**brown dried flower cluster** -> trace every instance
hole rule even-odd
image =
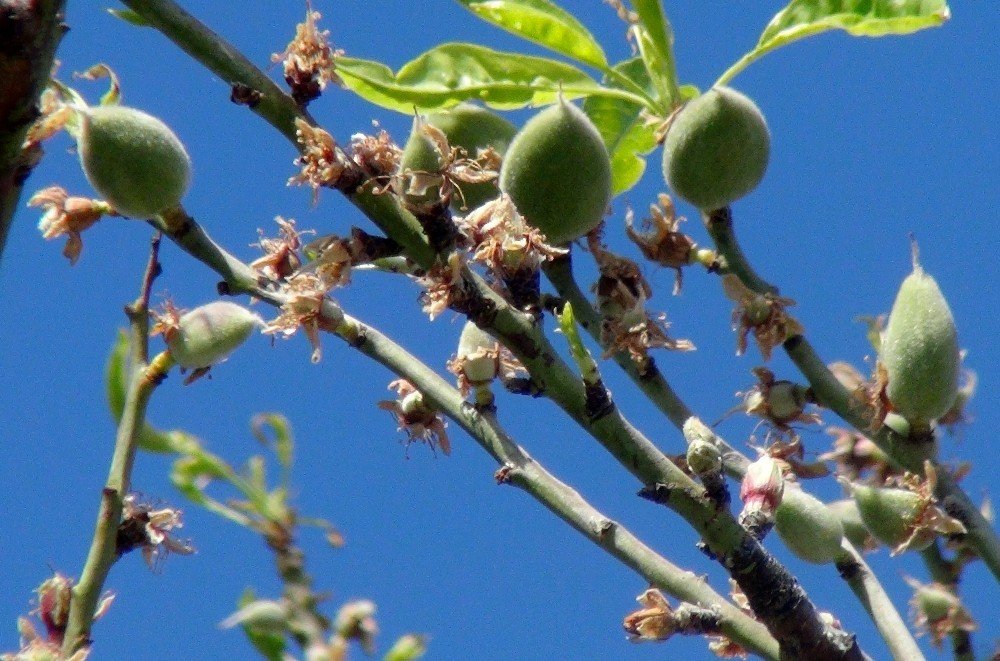
[[[424,289],[420,297],[423,311],[433,320],[439,315],[451,307],[456,298],[462,295],[461,290],[464,281],[462,271],[464,264],[463,257],[457,253],[453,253],[445,263],[437,262],[422,276],[415,278],[416,282]]]
[[[296,230],[294,219],[287,219],[277,216],[275,220],[279,227],[278,236],[273,238],[265,237],[262,230],[258,229],[259,239],[258,243],[252,245],[261,249],[264,254],[252,262],[250,266],[272,280],[284,280],[297,271],[303,264],[298,252],[302,246],[301,238],[302,234]]]
[[[116,544],[116,552],[119,557],[136,549],[140,549],[144,560],[151,570],[155,570],[163,558],[170,553],[189,555],[196,551],[189,542],[178,539],[172,535],[174,530],[183,526],[181,510],[170,508],[155,509],[149,504],[140,502],[136,494],[129,494],[123,500],[123,515],[117,531]]]
[[[473,252],[471,260],[485,265],[499,278],[526,270],[537,271],[542,262],[566,255],[568,250],[551,246],[545,242],[545,237],[539,230],[529,225],[520,214],[509,196],[504,194],[469,213],[459,222],[459,228]]]
[[[398,169],[402,151],[393,141],[388,133],[384,130],[380,130],[376,135],[357,133],[351,136],[350,148],[352,161],[370,178],[377,179],[387,177],[394,174]],[[383,191],[379,190],[374,192],[378,193]]]
[[[399,395],[396,400],[386,400],[378,402],[378,407],[393,414],[397,421],[400,430],[407,434],[408,443],[415,441],[424,441],[433,449],[438,446],[446,456],[450,455],[451,447],[446,431],[446,423],[442,415],[427,404],[421,392],[411,383],[404,379],[398,379],[391,382],[388,387]]]
[[[644,220],[643,226],[650,228],[650,231],[641,233],[634,230],[633,226],[634,214],[631,209],[627,210],[625,219],[627,236],[636,244],[647,259],[664,266],[675,269],[676,273],[673,295],[679,294],[682,286],[682,267],[690,263],[692,253],[696,246],[695,242],[687,235],[679,231],[680,225],[685,219],[676,215],[672,199],[662,192],[658,197],[658,204],[650,204],[650,217]]]
[[[763,357],[768,361],[774,348],[790,338],[803,332],[801,324],[787,313],[785,308],[796,304],[794,300],[769,293],[760,294],[746,287],[735,274],[727,274],[722,277],[722,285],[726,296],[736,304],[733,314],[734,329],[737,333],[737,356],[746,352],[748,335],[752,332]]]
[[[291,276],[282,286],[282,291],[287,297],[278,317],[266,323],[262,331],[266,334],[279,335],[286,338],[291,336],[301,327],[313,349],[311,359],[315,364],[322,358],[319,331],[323,305],[329,286],[317,273],[303,272]]]
[[[343,83],[336,73],[336,58],[344,54],[342,50],[334,50],[329,43],[329,31],[317,29],[317,23],[321,16],[320,12],[308,10],[305,21],[297,25],[295,36],[283,52],[272,55],[272,62],[283,62],[284,78],[291,88],[293,97],[298,104],[303,105],[318,97],[330,82],[342,87]]]
[[[105,215],[117,215],[109,204],[102,200],[68,195],[66,190],[58,186],[51,186],[35,193],[29,201],[28,206],[42,208],[44,212],[38,226],[44,239],[49,240],[65,235],[67,240],[62,253],[73,265],[77,262],[83,250],[82,232],[91,227]]]
[[[969,632],[977,630],[976,624],[951,587],[940,583],[923,584],[909,577],[903,578],[914,591],[914,595],[910,601],[911,613],[914,625],[919,633],[929,633],[934,647],[941,648],[943,641],[950,633],[962,631]]]
[[[313,126],[303,119],[295,119],[297,141],[303,147],[301,155],[293,162],[300,167],[300,173],[289,178],[288,185],[310,185],[313,190],[313,202],[317,200],[320,187],[334,187],[350,165],[342,161],[343,157],[333,137],[322,128]]]

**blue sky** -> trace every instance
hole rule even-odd
[[[996,399],[998,210],[996,109],[1000,103],[1000,17],[988,3],[957,3],[946,26],[903,38],[861,39],[829,33],[774,52],[733,82],[760,105],[773,131],[773,158],[761,187],[734,206],[739,237],[762,273],[799,304],[794,311],[824,359],[863,363],[870,352],[855,316],[887,312],[909,265],[908,232],[919,239],[923,264],[937,279],[954,312],[968,364],[981,378],[971,426],[941,442],[942,457],[974,464],[963,485],[975,499],[997,490],[990,429],[1000,426]],[[646,584],[518,491],[494,485],[492,460],[458,430],[448,458],[414,445],[407,454],[393,420],[376,406],[393,375],[327,337],[323,362],[313,366],[303,337],[286,342],[254,338],[208,379],[186,388],[174,377],[157,391],[148,414],[155,425],[188,430],[235,464],[259,450],[247,427],[253,413],[278,410],[290,418],[298,441],[296,491],[302,513],[328,518],[345,533],[347,547],[333,551],[307,530],[301,538],[319,587],[331,590],[333,604],[359,596],[377,601],[383,651],[402,632],[429,634],[431,658],[709,658],[702,640],[671,640],[666,647],[629,645],[619,625]],[[148,246],[148,225],[107,220],[86,235],[82,260],[73,268],[36,231],[38,213],[19,212],[0,269],[0,417],[6,437],[0,468],[9,493],[0,512],[0,650],[16,649],[15,616],[30,609],[31,591],[53,568],[75,576],[86,554],[115,431],[104,400],[103,367],[125,304],[135,297]],[[63,77],[103,60],[120,74],[126,102],[163,118],[184,139],[194,163],[193,185],[185,204],[217,240],[248,261],[260,227],[273,234],[276,214],[323,233],[372,226],[332,190],[313,208],[308,190],[284,187],[293,170],[294,150],[261,120],[228,102],[229,89],[160,36],[114,20],[93,3],[70,3],[68,33],[60,53]],[[150,573],[137,556],[116,565],[107,584],[119,597],[95,630],[95,658],[244,658],[250,653],[241,633],[217,629],[248,584],[264,596],[278,593],[268,554],[258,537],[183,502],[167,481],[168,459],[140,455],[132,482],[145,496],[181,506],[198,555],[169,558],[160,574]],[[499,417],[544,465],[674,561],[708,577],[718,591],[726,590],[723,574],[694,549],[695,535],[674,514],[635,498],[637,482],[545,402],[500,398]],[[670,297],[671,271],[643,266],[658,293],[651,307],[668,312],[675,334],[695,341],[697,352],[657,357],[675,388],[704,419],[717,420],[752,382],[749,370],[762,362],[755,349],[737,359],[727,304],[715,278],[690,268],[681,297]],[[437,43],[461,40],[538,54],[542,51],[478,20],[448,0],[362,2],[314,2],[335,44],[355,56],[399,65]],[[679,77],[704,88],[749,47],[781,3],[666,3],[675,29]],[[351,287],[335,294],[346,310],[381,328],[438,370],[453,352],[462,323],[448,314],[429,324],[416,302],[417,287],[399,277],[359,273]],[[191,10],[263,67],[287,43],[304,11],[298,3],[255,0],[242,3],[191,3]],[[887,658],[886,650],[833,568],[807,567],[771,540],[766,544],[796,572],[819,607],[835,612],[875,658]],[[377,121],[402,144],[411,120],[331,89],[309,109],[341,141]],[[155,291],[188,308],[214,298],[216,275],[168,245]],[[609,363],[604,374],[622,410],[667,452],[679,452],[683,440]],[[971,567],[961,594],[982,627],[974,639],[979,656],[991,651],[1000,637],[996,606],[1000,590],[982,566]],[[30,190],[58,182],[76,194],[91,194],[67,139],[61,137],[29,180]],[[568,0],[561,4],[578,15],[616,60],[630,55],[622,24],[597,0]],[[657,154],[640,185],[614,201],[607,237],[612,246],[635,257],[620,231],[626,204],[641,213],[663,188]],[[902,576],[926,577],[916,557],[892,559],[884,550],[868,557],[902,611],[910,594]],[[739,445],[751,433],[753,421],[737,415],[719,426],[729,441]],[[809,452],[824,452],[829,440],[819,429],[804,433]],[[680,207],[697,242],[709,241],[692,208]],[[778,355],[768,364],[781,378],[796,378],[790,363]],[[80,81],[78,87],[96,101],[103,87]],[[815,490],[832,499],[839,488],[828,480]],[[530,111],[509,115],[522,123]]]

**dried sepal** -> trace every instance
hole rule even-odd
[[[109,204],[102,200],[68,195],[66,190],[58,186],[52,186],[36,192],[28,202],[28,207],[41,207],[44,212],[38,226],[43,238],[49,240],[65,235],[67,240],[62,253],[73,265],[77,262],[83,249],[82,232],[91,227],[105,215],[117,215]]]
[[[649,232],[637,232],[633,227],[634,214],[631,209],[627,210],[625,219],[627,236],[634,242],[647,259],[663,266],[675,269],[676,273],[673,295],[679,294],[682,286],[682,267],[690,263],[692,251],[696,248],[695,242],[687,235],[679,231],[680,225],[685,219],[676,215],[672,199],[664,193],[659,193],[658,204],[650,204],[650,217],[644,220],[643,226],[649,228]]]
[[[399,168],[402,150],[392,140],[390,135],[384,130],[380,130],[377,134],[373,135],[358,133],[351,136],[350,148],[351,160],[359,168],[371,179],[387,178],[396,173]],[[373,193],[381,193],[382,189],[373,189]]]
[[[836,465],[835,471],[837,475],[853,482],[867,480],[874,484],[883,484],[892,476],[901,474],[892,465],[887,455],[869,438],[851,429],[829,426],[825,430],[833,439],[833,449],[819,456],[819,461],[833,461]]]
[[[752,388],[742,394],[745,413],[764,419],[778,431],[784,433],[789,432],[792,424],[819,424],[821,420],[820,416],[813,412],[806,412],[805,408],[809,403],[808,389],[804,387],[787,380],[778,380],[770,370],[764,367],[756,367],[752,371],[759,381]]]
[[[472,261],[485,265],[499,278],[524,270],[537,271],[542,262],[566,255],[568,251],[548,244],[540,230],[528,224],[519,213],[508,195],[502,194],[496,199],[487,202],[464,217],[459,223],[459,228],[468,246],[472,251]]]
[[[445,263],[437,262],[423,275],[415,279],[424,290],[420,297],[423,311],[433,320],[444,311],[450,308],[460,294],[463,282],[462,274],[463,262],[461,255],[454,252]]]
[[[303,106],[318,97],[327,84],[332,83],[338,86],[343,86],[343,82],[336,73],[336,57],[343,55],[342,49],[334,50],[329,43],[329,30],[318,30],[317,21],[322,17],[318,11],[307,10],[305,21],[296,26],[296,34],[283,52],[271,55],[272,62],[282,62],[284,78],[291,88],[292,96],[298,104]]]
[[[673,610],[664,596],[659,590],[650,588],[637,597],[637,601],[641,604],[641,608],[627,615],[623,621],[623,626],[631,642],[654,641],[664,641],[670,638],[677,629],[673,616]]]
[[[446,432],[446,422],[439,412],[432,408],[425,400],[422,393],[411,383],[404,379],[398,379],[391,382],[388,387],[397,392],[397,399],[381,401],[377,404],[379,408],[390,412],[395,417],[400,430],[405,432],[409,443],[416,441],[426,442],[432,450],[439,446],[445,455],[450,455],[451,448],[450,441]]]
[[[747,337],[752,333],[764,359],[768,361],[774,348],[793,336],[801,334],[804,330],[800,323],[788,314],[784,309],[795,304],[794,300],[769,293],[759,294],[746,287],[735,274],[727,274],[722,277],[722,286],[727,297],[736,304],[732,316],[734,329],[737,333],[737,355],[743,355],[747,347]]]

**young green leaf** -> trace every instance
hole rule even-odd
[[[668,112],[680,102],[673,52],[673,40],[672,31],[663,9],[661,0],[634,0],[633,5],[639,18],[639,24],[633,27],[640,53],[662,106],[662,110]]]
[[[638,183],[644,173],[646,165],[644,157],[656,148],[655,126],[648,125],[641,115],[642,106],[621,99],[593,96],[584,101],[583,109],[598,129],[609,152],[612,170],[612,193],[617,195],[630,189]],[[642,58],[634,58],[615,65],[614,71],[628,78],[644,89],[652,88]],[[604,84],[612,83],[610,76],[605,76]]]
[[[903,35],[940,25],[950,18],[950,10],[945,0],[793,0],[785,8],[777,13],[764,30],[755,48],[742,57],[719,78],[715,85],[724,85],[750,64],[772,50],[806,37],[830,30],[841,29],[854,36],[878,37],[888,35]]]
[[[509,32],[583,63],[602,69],[608,68],[608,63],[602,48],[590,32],[571,14],[549,0],[457,0],[461,5],[482,19],[498,26]]]
[[[625,99],[637,104],[642,103],[641,97],[625,90],[603,87],[582,71],[571,65],[544,58],[497,51],[477,45],[464,43],[450,43],[435,47],[406,64],[395,74],[386,66],[377,62],[345,57],[337,58],[337,71],[347,87],[366,100],[386,108],[409,114],[415,110],[430,111],[446,108],[465,100],[476,99],[496,109],[513,109],[531,105],[545,105],[554,102],[560,94],[566,99],[599,95]]]

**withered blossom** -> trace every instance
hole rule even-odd
[[[357,133],[351,136],[350,147],[351,159],[369,178],[384,178],[394,174],[398,169],[402,151],[392,140],[390,135],[384,130],[380,130],[376,135],[368,135],[361,133]],[[372,191],[377,193],[382,191]]]
[[[891,551],[891,555],[895,556],[908,550],[911,546],[918,547],[929,537],[962,535],[967,533],[965,526],[958,520],[948,515],[937,503],[935,493],[937,482],[937,470],[928,459],[924,464],[924,477],[906,471],[903,476],[891,478],[886,485],[907,489],[920,496],[920,505],[910,526],[910,535],[905,541]]]
[[[29,128],[21,150],[28,151],[38,148],[41,143],[50,138],[64,128],[74,114],[74,110],[64,102],[61,94],[54,87],[48,86],[42,94],[39,101],[39,116]]]
[[[123,500],[123,512],[116,536],[116,552],[119,557],[136,549],[141,549],[142,555],[147,565],[151,570],[155,570],[160,560],[170,553],[189,555],[196,551],[189,542],[179,540],[171,534],[174,530],[183,526],[181,510],[170,508],[155,509],[149,504],[140,502],[136,494],[128,494]]]
[[[809,403],[808,389],[786,380],[778,380],[770,370],[764,367],[757,367],[752,370],[758,381],[750,390],[737,394],[743,397],[743,410],[749,415],[760,417],[770,426],[768,435],[776,434],[781,439],[796,438],[797,434],[792,429],[793,424],[815,425],[821,423],[821,418],[816,412],[806,412],[805,408]]]
[[[28,203],[28,207],[41,207],[44,212],[38,226],[44,239],[49,240],[65,235],[67,240],[62,253],[72,265],[77,262],[83,249],[82,232],[91,227],[105,215],[116,215],[111,205],[102,200],[68,195],[66,190],[58,186],[53,186],[41,190],[34,194]]]
[[[759,294],[746,287],[735,274],[727,274],[722,277],[722,286],[727,297],[736,304],[732,317],[734,329],[737,333],[737,356],[746,352],[748,335],[752,332],[763,357],[768,361],[774,348],[793,336],[801,334],[804,330],[800,323],[788,314],[784,308],[795,305],[794,300],[769,293]]]
[[[305,21],[297,25],[295,36],[282,53],[272,54],[272,62],[283,62],[284,77],[291,89],[293,97],[298,104],[303,106],[320,95],[323,89],[330,83],[343,87],[343,82],[336,73],[336,58],[344,54],[343,50],[334,50],[329,43],[329,31],[317,29],[317,23],[321,16],[320,12],[307,10]]]
[[[334,187],[350,166],[342,161],[343,157],[333,137],[322,128],[313,126],[301,118],[295,119],[297,141],[302,147],[302,153],[293,163],[301,168],[299,173],[289,178],[288,185],[310,185],[313,190],[313,204],[317,201],[320,187]]]
[[[608,251],[600,243],[599,233],[595,231],[588,235],[588,245],[597,263],[600,275],[593,288],[597,295],[597,306],[602,315],[601,330],[601,343],[605,350],[602,358],[607,358],[620,351],[627,351],[633,360],[641,367],[649,361],[648,351],[655,348],[688,351],[696,349],[691,341],[673,339],[667,333],[667,326],[665,313],[653,318],[645,309],[646,302],[652,294],[652,289],[635,262]]]
[[[419,131],[428,139],[439,156],[440,168],[435,172],[426,171],[404,170],[397,173],[391,184],[393,190],[411,205],[415,206],[415,212],[427,211],[438,205],[447,205],[456,191],[461,195],[461,183],[476,184],[489,182],[497,179],[500,160],[498,153],[491,149],[485,150],[472,159],[465,150],[459,147],[451,147],[444,132],[418,117],[414,124],[414,130]],[[420,200],[432,189],[438,189],[438,194],[434,200]]]
[[[408,443],[419,440],[425,442],[433,449],[439,446],[446,456],[450,455],[451,447],[446,431],[446,422],[439,412],[429,406],[420,392],[413,384],[404,379],[398,379],[391,382],[387,388],[395,390],[398,396],[396,400],[384,400],[377,403],[378,407],[393,414],[401,431],[407,434]]]
[[[479,374],[485,373],[493,375],[486,383],[495,378],[505,381],[527,374],[527,370],[508,348],[496,340],[492,346],[484,346],[476,347],[474,351],[466,355],[457,355],[447,361],[446,369],[457,377],[459,390],[463,396],[468,396],[475,387],[484,385],[483,381],[477,380],[470,376],[470,371]]]
[[[892,466],[887,455],[869,438],[853,430],[830,425],[825,431],[833,438],[833,449],[818,456],[819,461],[834,461],[836,466],[835,470],[836,474],[853,482],[864,480],[877,485],[883,484],[892,476],[899,475],[899,471]]]
[[[251,262],[250,267],[273,280],[282,280],[290,276],[301,267],[301,259],[298,253],[302,246],[301,238],[302,233],[296,230],[294,219],[286,219],[276,215],[275,220],[279,227],[279,234],[276,238],[265,237],[263,231],[258,228],[259,241],[251,247],[259,247],[264,253],[261,257]]]
[[[517,210],[509,195],[504,194],[486,203],[466,215],[459,223],[459,228],[472,252],[472,260],[485,265],[499,277],[525,270],[537,271],[542,263],[568,254],[568,250],[546,244],[544,235],[537,229],[529,225]]]
[[[918,635],[928,633],[934,646],[940,649],[944,640],[949,634],[960,631],[971,632],[977,630],[977,625],[952,588],[941,583],[924,584],[907,576],[903,578],[915,592],[910,602],[911,616]]]
[[[643,226],[651,229],[647,232],[638,232],[633,228],[634,212],[630,209],[625,213],[626,235],[634,242],[647,259],[663,266],[673,268],[676,272],[673,295],[679,294],[682,286],[682,267],[688,265],[696,245],[691,237],[679,231],[680,225],[685,219],[676,215],[672,199],[661,192],[658,196],[658,204],[650,204],[650,218],[644,219]]]
[[[464,265],[460,253],[453,253],[445,263],[437,262],[422,276],[415,278],[416,282],[424,289],[420,297],[423,311],[433,320],[453,304],[457,296],[461,296],[461,290],[463,283],[462,269]]]
[[[313,350],[311,359],[315,364],[322,358],[319,335],[322,307],[329,287],[320,276],[314,273],[301,272],[292,276],[282,286],[280,291],[288,297],[281,307],[279,316],[265,324],[262,332],[266,334],[279,335],[288,338],[301,328],[305,334]]]

